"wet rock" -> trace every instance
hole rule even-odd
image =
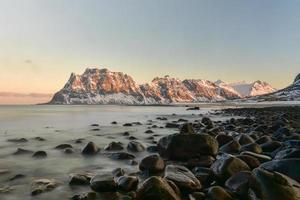
[[[88,174],[71,174],[70,177],[69,185],[89,185],[90,183],[90,182],[92,175]]]
[[[239,138],[238,142],[242,145],[253,143],[254,143],[254,140],[249,136],[245,134],[242,134]]]
[[[9,181],[13,181],[19,179],[24,178],[27,176],[23,174],[16,174],[16,175],[9,179]]]
[[[190,107],[185,110],[200,110],[200,107],[196,106],[197,107]]]
[[[214,176],[213,172],[210,168],[200,167],[195,167],[192,171],[195,176],[200,182],[203,185],[207,187],[208,186],[214,181]]]
[[[34,139],[38,141],[46,141],[46,139],[41,137],[35,137]]]
[[[82,143],[84,139],[82,138],[78,138],[80,139],[76,139],[75,142],[77,144],[81,144]]]
[[[90,185],[92,189],[93,190],[97,192],[111,192],[116,191],[117,187],[117,183],[116,183],[112,174],[101,174],[94,176],[90,181]]]
[[[250,169],[248,165],[243,161],[240,159],[230,155],[223,155],[212,164],[211,168],[216,177],[220,180],[218,181],[224,182],[229,178],[235,174],[241,171],[249,171]]]
[[[131,123],[126,123],[122,125],[126,127],[133,126]]]
[[[137,140],[137,138],[133,136],[128,137],[129,140]]]
[[[56,180],[52,179],[37,179],[39,180],[34,180],[33,184],[32,182],[32,186],[31,195],[33,196],[46,192],[50,191],[56,188],[59,184]]]
[[[285,136],[289,136],[290,134],[290,130],[289,129],[285,127],[282,127],[278,129],[274,132],[273,137],[277,138],[281,138]]]
[[[67,154],[73,154],[74,152],[75,151],[71,148],[66,148],[65,150],[64,148],[64,153]]]
[[[242,160],[252,169],[259,167],[261,163],[260,162],[258,159],[252,156],[248,155],[237,155],[236,157]]]
[[[241,146],[238,141],[234,140],[232,140],[232,141],[226,144],[221,147],[220,146],[220,151],[226,153],[238,153],[240,151],[241,147]]]
[[[184,134],[171,134],[173,135],[166,136],[160,139],[158,143],[158,149],[160,156],[168,158],[172,160],[187,160],[195,158],[198,158],[203,155],[211,155],[213,156],[217,154],[218,150],[218,142],[212,137],[207,134],[192,134],[188,135]]]
[[[139,200],[155,200],[153,199],[162,200],[181,200],[180,196],[179,196],[169,184],[168,182],[160,177],[153,176],[143,182],[142,186],[137,190],[137,194],[136,199]]]
[[[250,143],[250,144],[243,145],[241,148],[241,151],[248,151],[253,152],[258,154],[262,153],[262,149],[258,144],[254,143]]]
[[[168,128],[179,128],[180,126],[180,124],[172,123],[168,122],[170,123],[166,123],[165,127]]]
[[[273,141],[271,142],[265,143],[261,145],[262,151],[265,152],[272,152],[281,147],[283,145],[279,142],[277,141]]]
[[[118,187],[120,190],[128,192],[136,189],[138,184],[138,178],[134,176],[121,176],[117,179],[117,183]]]
[[[150,134],[154,133],[154,131],[153,131],[149,129],[150,130],[146,130],[145,133]]]
[[[22,143],[28,142],[29,141],[25,138],[16,138],[12,139],[8,139],[7,141],[9,142]]]
[[[176,186],[178,186],[183,193],[189,192],[192,191],[196,191],[201,189],[201,184],[197,178],[195,177],[193,173],[186,168],[182,166],[176,165],[168,165],[165,170],[165,177],[163,177],[167,180],[174,182]]]
[[[253,170],[253,174],[258,182],[262,191],[262,199],[265,200],[299,200],[300,198],[300,185],[294,180],[280,173],[276,172],[271,172],[264,170],[260,168],[257,168]]]
[[[47,157],[47,153],[44,151],[36,151],[32,156],[35,158],[41,158],[39,159],[43,158],[46,158]]]
[[[62,144],[58,145],[54,148],[56,149],[60,149],[60,150],[68,148],[73,148],[72,145],[68,144]]]
[[[262,163],[272,160],[272,158],[266,155],[259,154],[252,152],[248,151],[244,151],[240,154],[243,155],[248,155],[254,157],[260,161],[260,163]]]
[[[75,195],[69,199],[73,200],[96,200],[97,198],[97,194],[94,192],[87,192],[89,193],[79,195],[79,194]]]
[[[32,154],[33,152],[34,151],[24,149],[22,148],[17,148],[16,152],[13,153],[13,155],[17,155]]]
[[[135,141],[130,141],[132,142],[129,142],[127,146],[127,150],[133,152],[141,152],[145,150],[146,149],[144,145],[139,142]]]
[[[135,157],[134,155],[124,152],[114,152],[116,153],[112,153],[109,157],[116,160],[127,160],[134,159]]]
[[[269,136],[263,136],[261,137],[255,141],[257,144],[262,144],[266,143],[271,142],[273,141],[271,137]]]
[[[91,142],[89,142],[89,144],[88,142],[84,148],[83,148],[81,153],[85,155],[93,155],[99,152],[100,150],[95,143]]]
[[[222,134],[220,134],[216,136],[216,140],[217,140],[220,147],[232,141],[233,139],[233,137],[228,135]]]
[[[180,128],[180,133],[183,134],[194,134],[195,132],[194,128],[192,123],[187,123],[183,124]]]
[[[121,168],[117,168],[113,170],[112,173],[114,177],[119,177],[125,175],[125,171]]]
[[[111,122],[111,124],[116,125],[117,123],[118,122],[115,121]]]
[[[107,145],[104,149],[104,150],[109,151],[114,151],[123,150],[124,149],[122,145],[122,143],[118,142],[111,142],[111,143]]]
[[[274,159],[281,159],[296,158],[300,158],[300,149],[294,148],[288,148],[290,149],[285,149],[276,153],[276,155]]]
[[[189,168],[193,168],[198,166],[199,167],[210,167],[211,165],[215,160],[212,156],[201,156],[198,158],[191,159],[187,161],[187,165]]]
[[[158,152],[158,150],[157,146],[148,146],[146,150],[151,153]]]
[[[299,182],[300,182],[300,171],[298,167],[300,166],[300,158],[294,158],[290,159],[276,160],[271,160],[273,161],[263,163],[260,167],[266,170],[271,171],[275,171],[283,174]]]
[[[123,133],[123,136],[129,136],[130,134],[130,133],[126,131],[126,132]]]
[[[195,192],[191,194],[189,194],[189,200],[205,200],[205,195],[206,197],[205,193],[201,192]]]
[[[154,173],[163,171],[165,167],[165,163],[163,159],[157,155],[151,155],[142,159],[140,163],[139,168],[142,171],[146,171],[150,173]]]
[[[209,200],[233,200],[232,196],[223,188],[219,186],[213,186],[208,189],[207,198]]]
[[[261,197],[261,192],[257,182],[255,178],[250,171],[242,171],[237,173],[228,179],[225,183],[226,188],[227,188],[232,192],[238,195],[238,196],[246,198],[250,192],[249,190],[251,189],[255,191],[256,194],[260,197]]]

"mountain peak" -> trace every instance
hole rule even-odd
[[[299,73],[294,80],[294,84],[296,84],[300,83],[300,73]]]

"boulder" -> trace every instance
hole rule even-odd
[[[117,183],[116,183],[112,174],[101,174],[94,176],[90,181],[90,185],[92,189],[93,190],[97,192],[111,192],[116,191],[117,187]]]
[[[199,180],[195,177],[193,173],[186,168],[187,167],[176,165],[168,165],[165,170],[165,174],[164,178],[167,180],[174,182],[176,186],[178,186],[183,193],[194,191],[197,191],[201,189],[201,184]]]
[[[133,152],[141,152],[145,150],[146,149],[144,145],[139,142],[135,141],[130,141],[127,146],[127,150]]]
[[[226,153],[238,153],[240,151],[241,147],[241,146],[238,141],[234,140],[231,141],[224,145],[220,147],[220,151]]]
[[[210,155],[215,156],[218,151],[218,143],[216,139],[206,134],[191,134],[187,135],[185,134],[171,134],[173,135],[166,136],[160,139],[158,143],[158,151],[161,156],[173,160],[181,160],[186,161],[193,158],[198,158],[203,155]]]
[[[114,152],[116,153],[112,153],[109,157],[115,160],[125,160],[134,159],[135,157],[135,156],[126,152]]]
[[[124,149],[122,145],[122,143],[118,142],[111,142],[111,143],[107,145],[104,149],[104,150],[109,151],[114,151],[123,150]]]
[[[205,199],[210,200],[233,200],[232,196],[223,188],[219,186],[214,186],[209,188],[207,194],[207,198]]]
[[[174,190],[169,184],[167,181],[160,177],[154,176],[151,177],[144,181],[142,185],[137,191],[136,199],[139,200],[181,200],[180,196]]]
[[[243,145],[247,144],[254,143],[254,140],[249,136],[245,134],[242,134],[239,138],[238,143],[239,141],[239,144]]]
[[[300,184],[294,180],[280,173],[276,172],[270,172],[265,170],[261,168],[257,168],[253,170],[253,174],[258,182],[262,192],[262,198],[260,199],[267,200],[299,200],[300,198]]]
[[[262,148],[256,143],[251,143],[244,145],[241,147],[241,151],[248,151],[253,152],[258,154],[262,153]]]
[[[50,191],[56,188],[59,184],[56,180],[52,179],[38,179],[33,181],[32,186],[31,195],[33,196],[46,192]]]
[[[300,149],[294,148],[287,148],[289,149],[285,149],[280,151],[276,153],[275,159],[281,159],[296,158],[300,158]]]
[[[41,158],[39,159],[43,158],[46,158],[47,157],[47,153],[44,151],[37,151],[31,156],[35,158]]]
[[[250,169],[248,165],[245,162],[238,158],[230,155],[223,155],[212,164],[211,168],[213,172],[218,179],[219,181],[224,182],[229,178],[235,174],[241,171],[249,171]]]
[[[150,173],[160,172],[164,170],[165,166],[164,160],[159,156],[157,155],[151,155],[142,159],[140,163],[139,168],[142,171],[146,171]]]
[[[117,184],[119,189],[123,191],[129,192],[130,191],[135,190],[138,184],[138,178],[134,176],[128,176],[124,175],[126,176],[120,176],[117,180]]]
[[[100,150],[95,143],[91,142],[89,142],[82,150],[82,154],[87,155],[93,155],[99,152]]]

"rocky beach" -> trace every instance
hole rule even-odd
[[[9,131],[2,133],[6,141],[1,141],[1,157],[0,174],[1,184],[0,193],[1,199],[54,199],[59,198],[77,200],[116,199],[164,199],[168,200],[193,199],[227,200],[232,199],[254,199],[271,200],[300,199],[300,176],[299,172],[300,162],[300,149],[299,145],[300,137],[300,107],[295,106],[252,108],[226,108],[217,107],[213,109],[177,106],[179,107],[140,107],[135,109],[147,109],[153,113],[148,113],[146,118],[139,116],[140,120],[130,121],[131,117],[140,113],[134,113],[121,121],[116,117],[108,117],[106,126],[96,122],[95,117],[89,118],[96,123],[86,124],[86,136],[81,133],[85,130],[81,129],[78,134],[74,129],[67,137],[54,140],[58,135],[65,134],[63,127],[60,131],[54,127],[45,127],[47,134],[13,137]],[[73,118],[76,122],[76,113]]]

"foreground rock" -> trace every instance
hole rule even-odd
[[[165,179],[174,182],[180,189],[183,193],[185,193],[193,191],[197,191],[201,189],[201,184],[194,174],[186,168],[182,166],[176,165],[169,165],[166,167],[165,174]]]
[[[54,189],[59,185],[57,181],[53,179],[37,179],[39,180],[35,180],[32,184],[32,188],[31,195],[35,196],[36,195],[41,194],[41,193],[50,191]]]
[[[153,176],[146,180],[142,185],[137,191],[137,194],[136,199],[139,200],[181,200],[181,199],[178,193],[176,193],[173,187],[171,187],[167,181],[160,177]]]
[[[91,189],[97,192],[112,192],[117,190],[117,183],[116,183],[112,174],[100,174],[102,175],[97,175],[92,178],[90,182]]]
[[[299,200],[300,198],[300,184],[294,180],[284,175],[277,172],[269,172],[260,168],[258,168],[253,171],[253,173],[259,184],[262,191],[262,199],[265,200]]]
[[[171,134],[173,135],[166,136],[160,139],[158,143],[158,151],[161,156],[167,158],[171,160],[180,160],[185,161],[190,159],[197,158],[204,155],[210,155],[215,156],[218,151],[218,143],[215,138],[212,137],[207,134]]]
[[[222,157],[218,159],[212,164],[211,168],[213,172],[218,179],[219,181],[223,182],[235,174],[241,171],[250,171],[250,169],[248,165],[243,161],[242,160],[230,155],[223,155]]]
[[[151,155],[142,159],[139,165],[139,169],[142,171],[145,171],[150,173],[154,173],[163,171],[165,167],[165,163],[164,160],[157,155]]]
[[[82,154],[87,155],[93,155],[99,152],[100,150],[95,143],[91,142],[89,142],[82,150]]]

